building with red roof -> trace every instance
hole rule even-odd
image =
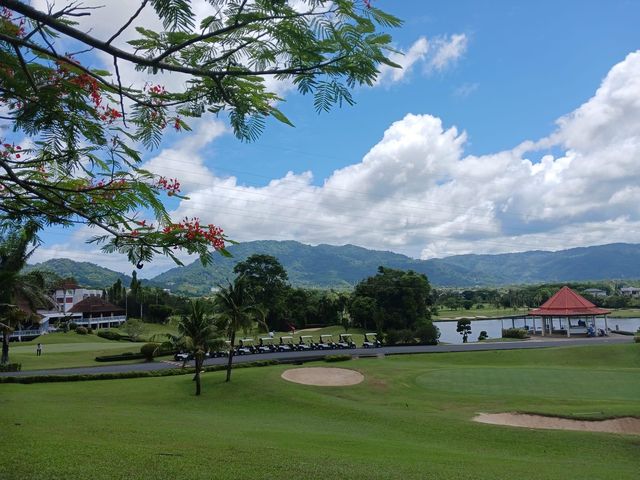
[[[553,333],[554,325],[554,319],[558,320],[560,330],[565,330],[568,337],[572,332],[588,333],[590,326],[595,334],[595,317],[600,316],[604,316],[605,322],[605,329],[607,329],[607,316],[611,311],[597,307],[592,303],[568,287],[564,286],[543,304],[538,308],[531,310],[528,314],[529,316],[542,318],[542,335]]]

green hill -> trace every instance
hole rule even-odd
[[[62,259],[51,259],[44,262],[25,267],[25,271],[37,270],[48,271],[64,278],[74,277],[80,286],[90,288],[105,288],[109,287],[120,278],[124,284],[128,286],[131,281],[131,277],[98,265],[88,262],[79,262],[64,258]]]
[[[297,286],[327,288],[349,288],[364,278],[375,274],[379,265],[425,273],[433,285],[457,287],[472,286],[492,286],[533,283],[611,279],[627,279],[640,278],[640,245],[618,244],[570,249],[556,252],[534,251],[530,252],[494,255],[464,255],[448,257],[443,259],[418,260],[392,252],[370,250],[352,245],[338,246],[325,245],[311,246],[292,241],[253,241],[229,247],[234,258],[216,257],[213,265],[205,268],[197,261],[187,266],[174,268],[155,277],[152,281],[174,291],[190,294],[207,293],[213,287],[234,277],[232,272],[234,264],[255,253],[269,254],[278,258],[288,272],[291,283]]]
[[[495,286],[519,284],[613,279],[624,280],[640,278],[640,244],[614,244],[570,249],[554,252],[538,251],[493,255],[460,255],[441,259],[419,260],[392,252],[370,250],[352,245],[339,246],[325,245],[312,246],[293,241],[254,241],[231,246],[232,259],[216,255],[212,265],[204,268],[198,260],[184,267],[173,268],[144,283],[171,289],[175,293],[198,295],[209,293],[212,288],[234,277],[233,268],[236,263],[255,253],[272,255],[279,259],[288,272],[291,284],[299,287],[348,289],[363,279],[376,273],[378,266],[382,266],[425,273],[433,285],[444,287]],[[28,268],[39,268],[49,270],[63,277],[74,276],[82,286],[107,288],[119,278],[128,286],[131,277],[88,262],[76,262],[66,259],[54,259]]]

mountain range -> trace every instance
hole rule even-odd
[[[433,286],[445,287],[500,286],[505,285],[613,279],[640,279],[640,244],[613,244],[569,249],[554,252],[541,251],[488,255],[473,254],[452,256],[440,259],[418,260],[393,252],[371,250],[352,245],[339,246],[325,245],[312,246],[293,241],[253,241],[231,246],[232,259],[216,255],[213,264],[204,268],[198,260],[183,267],[175,267],[144,282],[149,285],[167,288],[176,293],[198,295],[210,292],[212,288],[234,277],[233,270],[235,264],[256,253],[272,255],[280,261],[287,271],[292,285],[302,287],[347,289],[369,276],[375,275],[378,266],[414,271],[426,274]],[[28,267],[49,270],[63,277],[73,276],[84,287],[107,288],[119,278],[127,285],[131,282],[129,276],[86,262],[76,262],[66,259],[54,259]]]

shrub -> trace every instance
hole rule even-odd
[[[140,352],[144,357],[147,361],[152,361],[153,358],[158,352],[159,343],[146,343],[140,348]]]
[[[486,331],[481,331],[478,338],[478,341],[482,341],[488,338],[488,335]]]
[[[415,335],[419,340],[421,344],[432,345],[437,345],[440,334],[439,328],[431,322],[428,322],[424,324],[419,326],[415,332]]]
[[[117,341],[122,339],[126,337],[116,332],[108,330],[101,330],[97,332],[97,336],[110,340],[114,340]]]
[[[115,361],[130,360],[141,359],[146,358],[141,353],[125,352],[126,353],[111,355],[99,356],[95,357],[95,361],[100,362],[110,362]]]
[[[328,355],[324,357],[324,361],[327,362],[336,362],[347,361],[352,359],[352,356],[348,354],[338,354],[334,355]]]
[[[82,335],[87,335],[88,333],[88,329],[85,327],[81,326],[77,326],[75,329],[76,333]]]
[[[94,332],[95,331],[91,328],[87,328],[87,333],[89,334],[93,334]]]
[[[71,330],[75,330],[78,326],[75,322],[69,322],[68,325],[68,329]]]
[[[21,364],[19,363],[9,363],[7,364],[0,364],[0,372],[17,372],[21,370]]]
[[[640,343],[640,335],[636,334],[634,337],[634,342],[636,343]]]
[[[521,339],[528,338],[528,333],[525,329],[517,328],[511,328],[507,329],[503,329],[502,334],[503,338],[512,338]]]

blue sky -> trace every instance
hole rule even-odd
[[[374,4],[406,20],[403,27],[392,32],[397,47],[406,53],[403,73],[385,72],[376,87],[359,87],[355,93],[356,105],[317,115],[309,98],[277,85],[286,101],[280,107],[295,124],[295,129],[271,121],[262,137],[253,144],[243,144],[226,131],[224,118],[195,121],[193,133],[167,136],[159,150],[144,154],[153,170],[183,179],[192,201],[167,205],[177,215],[196,215],[224,227],[230,237],[242,241],[258,239],[292,239],[310,243],[352,244],[400,252],[420,259],[454,254],[557,249],[619,241],[640,242],[640,201],[638,155],[640,151],[640,57],[633,54],[639,47],[640,3],[633,1],[462,1],[430,2],[377,0]],[[55,229],[43,235],[45,242],[35,260],[64,256],[131,271],[123,258],[106,258],[83,244],[87,229],[65,232]],[[161,260],[142,272],[149,277],[172,265]],[[107,14],[117,19],[116,7],[128,4],[122,0],[113,1]]]

